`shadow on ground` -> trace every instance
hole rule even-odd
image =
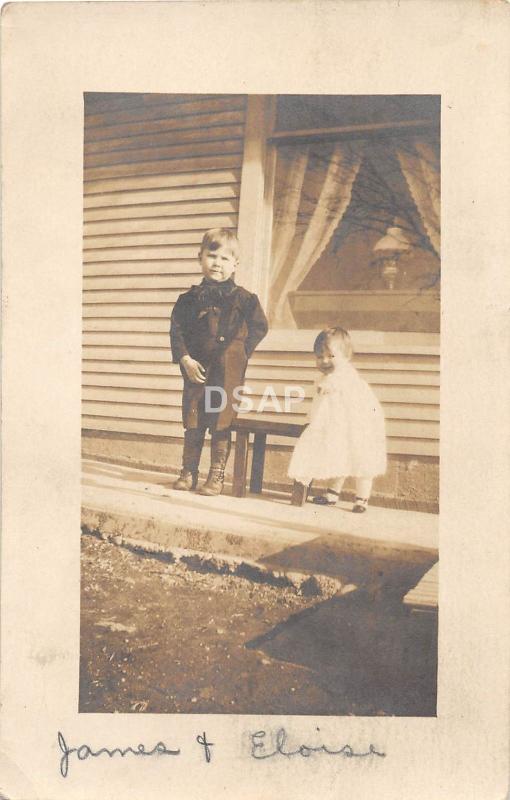
[[[376,603],[365,591],[355,591],[345,596],[337,596],[292,615],[269,631],[247,643],[247,648],[263,652],[271,658],[308,668],[313,672],[315,682],[333,699],[349,698],[350,713],[365,715],[381,714],[411,716],[436,716],[437,662],[437,617],[432,614],[410,613],[397,602]]]
[[[367,715],[434,716],[436,707],[437,622],[435,613],[408,613],[395,593],[393,597],[360,589],[325,600],[296,594],[294,590],[261,584],[233,575],[194,572],[178,561],[164,561],[130,551],[89,535],[82,537],[80,712],[107,713],[117,712],[306,715]],[[394,588],[409,583],[413,570],[424,570],[424,564],[406,565],[404,557],[398,563],[382,558],[380,570]],[[345,578],[367,582],[371,564],[358,553],[346,556],[340,567]]]
[[[259,562],[273,569],[293,570],[332,576],[340,580],[344,586],[350,584],[367,591],[376,596],[400,599],[418,582],[437,560],[437,552],[431,549],[402,544],[388,544],[359,539],[342,533],[322,535],[300,544],[287,547],[273,554],[260,558]]]

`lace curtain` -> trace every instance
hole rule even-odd
[[[272,326],[279,328],[296,328],[289,302],[289,294],[298,288],[326,248],[350,205],[353,185],[358,175],[366,146],[362,142],[343,142],[324,144],[295,144],[279,148],[273,228],[272,265],[272,280],[269,296],[270,321]],[[440,184],[439,151],[433,143],[417,137],[396,143],[392,147],[429,240],[438,256],[440,251]]]
[[[440,183],[439,152],[428,142],[416,138],[405,146],[396,147],[397,156],[412,197],[420,216],[429,239],[437,255],[440,255]]]
[[[273,280],[270,289],[271,324],[276,327],[296,327],[288,299],[289,292],[296,290],[327,246],[350,203],[352,187],[359,170],[362,158],[362,150],[359,143],[337,142],[332,145],[297,145],[279,150],[280,165],[283,172],[275,194],[274,227],[272,261]]]

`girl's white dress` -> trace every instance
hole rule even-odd
[[[337,360],[334,371],[321,377],[316,384],[316,390],[310,411],[310,421],[297,443],[290,461],[288,476],[306,485],[313,479],[321,480],[347,476],[370,478],[386,472],[386,445],[384,416],[380,404],[372,390],[360,376],[350,362]]]

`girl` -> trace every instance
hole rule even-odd
[[[372,390],[359,375],[350,362],[352,347],[349,333],[340,327],[332,327],[321,332],[315,340],[314,351],[317,366],[322,375],[316,386],[316,392],[310,412],[310,423],[303,432],[294,450],[288,472],[288,476],[308,486],[313,479],[326,480],[328,485],[325,496],[315,496],[312,502],[323,505],[336,505],[346,476],[351,476],[356,478],[356,497],[352,512],[361,514],[366,510],[371,492],[373,477],[386,472],[386,450],[384,420],[382,409]]]

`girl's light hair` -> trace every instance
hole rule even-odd
[[[206,232],[203,237],[200,248],[200,252],[206,249],[213,251],[224,245],[229,248],[234,258],[239,259],[239,242],[235,231],[225,228],[215,228],[207,231]]]
[[[338,326],[325,329],[319,333],[315,340],[313,348],[315,355],[320,355],[329,344],[333,340],[342,346],[341,348],[345,357],[349,360],[352,358],[353,350],[351,339],[349,333],[341,327]]]

